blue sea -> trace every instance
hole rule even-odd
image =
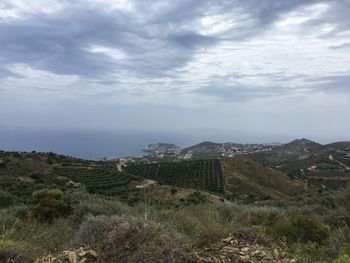
[[[96,130],[74,129],[23,128],[8,128],[0,127],[0,150],[14,151],[22,151],[53,152],[86,159],[98,160],[105,157],[109,159],[124,156],[132,156],[136,157],[144,154],[142,151],[147,144],[156,143],[172,143],[184,148],[198,143],[204,141],[224,142],[251,143],[282,142],[288,142],[297,137],[293,136],[287,136],[265,135],[243,132],[235,132],[215,130],[206,130],[200,129],[183,132],[163,132],[137,131],[116,131]],[[331,140],[326,141],[331,143]]]
[[[111,158],[126,156],[140,156],[143,154],[142,150],[147,144],[160,142],[173,143],[182,147],[190,145],[194,143],[195,139],[182,134],[149,132],[125,131],[108,131],[86,130],[33,129],[14,128],[10,129],[0,129],[0,150],[14,151],[29,151],[46,152],[50,151],[58,153],[86,159],[92,159],[97,160],[104,157]]]

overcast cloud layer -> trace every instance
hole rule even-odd
[[[166,131],[200,129],[214,129],[298,136],[319,136],[350,139],[350,57],[350,0],[307,1],[303,0],[246,0],[242,1],[182,0],[30,0],[0,0],[0,122],[3,127],[44,127],[139,130],[159,130]]]

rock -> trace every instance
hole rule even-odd
[[[261,255],[261,251],[259,250],[255,250],[257,251],[252,251],[250,255],[253,257],[256,257]]]
[[[221,250],[225,252],[232,253],[239,253],[239,249],[234,247],[226,246],[227,247],[223,247]]]
[[[249,251],[249,247],[245,247],[241,248],[241,251],[245,253]]]
[[[85,252],[83,247],[80,247],[77,251],[79,257],[83,257],[87,254],[86,250]]]
[[[97,256],[98,256],[96,251],[87,249],[81,247],[81,248],[77,249],[73,249],[64,251],[55,255],[56,256],[50,255],[49,255],[39,258],[34,261],[36,263],[92,263],[97,261]]]
[[[77,256],[75,251],[71,251],[69,252],[68,253],[68,259],[70,263],[77,263]]]
[[[250,261],[250,256],[248,255],[244,255],[246,256],[240,256],[240,260],[244,262],[246,262]]]
[[[95,258],[97,258],[98,255],[96,251],[92,250],[89,250],[89,254]]]
[[[232,241],[232,237],[229,237],[224,239],[221,241],[224,243],[230,243]]]
[[[78,256],[81,257],[82,257],[86,256],[87,252],[85,251],[81,251],[83,252],[78,252]]]

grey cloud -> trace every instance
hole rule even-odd
[[[349,75],[337,76],[327,76],[319,78],[312,79],[308,80],[311,82],[314,81],[318,81],[322,83],[313,86],[314,91],[315,90],[321,90],[329,93],[344,92],[350,92],[350,73]]]
[[[133,1],[139,14],[115,11],[111,13],[103,12],[97,9],[92,10],[84,7],[83,3],[77,8],[78,4],[70,5],[55,14],[36,14],[24,20],[0,24],[0,55],[4,61],[3,65],[11,63],[27,63],[38,68],[52,71],[59,74],[75,74],[89,76],[97,76],[102,75],[111,70],[123,69],[132,70],[138,74],[153,77],[163,75],[164,70],[179,67],[190,61],[196,49],[210,46],[220,42],[220,38],[229,38],[231,34],[237,39],[254,34],[276,19],[279,15],[305,3],[305,1],[279,1],[275,0],[261,1],[254,0],[244,1],[170,1],[160,9],[155,7],[158,2],[140,1]],[[205,14],[213,14],[230,13],[240,7],[257,21],[228,34],[217,37],[207,37],[192,31],[184,32],[177,30],[177,28]],[[118,48],[130,55],[130,60],[122,64],[108,60],[104,57],[90,54],[81,48],[90,44],[97,44]]]
[[[117,86],[121,84],[116,79],[109,79],[108,74],[117,72],[127,71],[141,78],[151,79],[159,77],[175,77],[168,70],[178,69],[190,62],[195,52],[201,49],[214,46],[224,40],[234,40],[237,44],[249,37],[256,37],[284,14],[297,8],[314,3],[326,2],[332,4],[332,8],[322,21],[315,21],[311,23],[337,22],[340,28],[348,28],[349,19],[345,7],[349,6],[349,0],[311,0],[306,2],[302,0],[285,1],[273,0],[220,1],[198,0],[165,1],[133,1],[136,11],[129,13],[125,11],[106,12],[97,8],[93,9],[84,5],[82,1],[68,1],[65,8],[53,14],[35,14],[24,20],[19,20],[0,24],[0,60],[2,67],[14,63],[26,63],[35,68],[51,71],[57,74],[76,74],[86,78],[92,78],[103,85]],[[213,36],[205,36],[188,27],[184,31],[183,27],[206,15],[232,14],[233,17],[243,13],[247,14],[252,20],[248,23],[244,22],[230,32]],[[264,90],[252,87],[235,87],[232,94],[229,87],[222,88],[221,92],[228,96],[214,95],[217,90],[220,94],[220,89],[208,88],[221,83],[209,82],[205,88],[198,88],[199,93],[209,95],[240,100],[244,98],[267,96],[278,94],[275,90],[285,90],[277,87]],[[114,61],[103,55],[90,53],[83,48],[94,44],[120,49],[128,55],[124,61]],[[275,80],[286,80],[294,77],[285,77],[282,73],[269,76]],[[12,74],[4,68],[0,68],[0,77]],[[345,44],[336,48],[347,48]],[[303,78],[303,76],[296,76],[293,78]],[[338,20],[336,15],[341,16]]]
[[[350,49],[350,43],[344,43],[344,44],[332,46],[329,48],[337,50],[338,49]]]
[[[198,94],[217,97],[220,101],[225,102],[240,102],[258,98],[270,97],[283,95],[288,93],[288,88],[274,87],[257,87],[241,85],[228,85],[223,83],[219,84],[215,84],[200,88],[194,90],[193,93]]]

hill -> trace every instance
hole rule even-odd
[[[303,179],[324,187],[335,188],[344,187],[348,181],[350,183],[350,142],[339,142],[323,145],[305,139],[301,139],[275,148],[270,151],[250,154],[249,157],[266,165],[284,172],[288,174],[290,177]]]
[[[222,160],[214,159],[186,161],[172,162],[165,162],[146,164],[132,164],[124,168],[126,172],[154,180],[162,184],[198,189],[215,193],[228,198],[237,198],[246,200],[275,199],[297,195],[303,192],[304,183],[297,180],[293,180],[284,173],[262,165],[256,161],[243,157],[236,157],[232,158],[226,158]]]
[[[185,152],[186,152],[194,150],[200,148],[215,148],[221,145],[222,144],[208,141],[204,141],[202,142],[197,144],[183,149],[180,151]]]
[[[117,161],[88,161],[50,153],[0,152],[0,262],[141,262],[241,262],[348,262],[350,209],[348,200],[350,196],[349,189],[318,192],[309,189],[305,195],[298,195],[304,192],[305,182],[291,179],[286,174],[251,159],[246,155],[232,158],[138,164],[132,158],[124,171],[118,171],[124,164]],[[342,145],[331,146],[332,156],[327,159],[344,168],[348,152]],[[126,173],[128,169],[143,176]]]
[[[52,153],[20,152],[0,152],[0,190],[7,192],[17,197],[20,202],[28,199],[34,191],[44,188],[58,188],[64,190],[78,188],[84,188],[89,192],[95,194],[100,194],[108,196],[113,195],[119,195],[135,190],[134,187],[129,186],[129,182],[140,180],[137,176],[119,172],[115,163],[106,161],[88,161],[62,155]]]
[[[225,183],[225,196],[233,198],[256,199],[278,199],[290,196],[301,194],[304,188],[304,183],[298,180],[293,180],[285,174],[281,172],[265,166],[253,160],[240,156],[242,157],[227,158],[223,159],[222,163],[223,169],[223,175]]]
[[[304,139],[297,139],[291,142],[274,148],[269,151],[264,152],[252,153],[251,155],[257,160],[265,164],[272,166],[276,166],[282,164],[286,162],[306,159],[314,154],[317,154],[320,150],[322,146],[318,143],[302,138]]]
[[[218,143],[205,141],[196,145],[186,148],[182,149],[180,155],[177,156],[177,159],[201,159],[216,158],[231,157],[242,154],[255,153],[255,152],[268,151],[277,146],[279,144],[243,144],[231,142],[222,143]]]
[[[221,165],[220,161],[216,159],[209,159],[205,160],[182,161],[178,162],[166,162],[146,164],[131,164],[126,167],[125,171],[132,174],[155,180],[160,183],[176,186],[199,189],[219,194],[224,194],[223,189],[224,189]]]

